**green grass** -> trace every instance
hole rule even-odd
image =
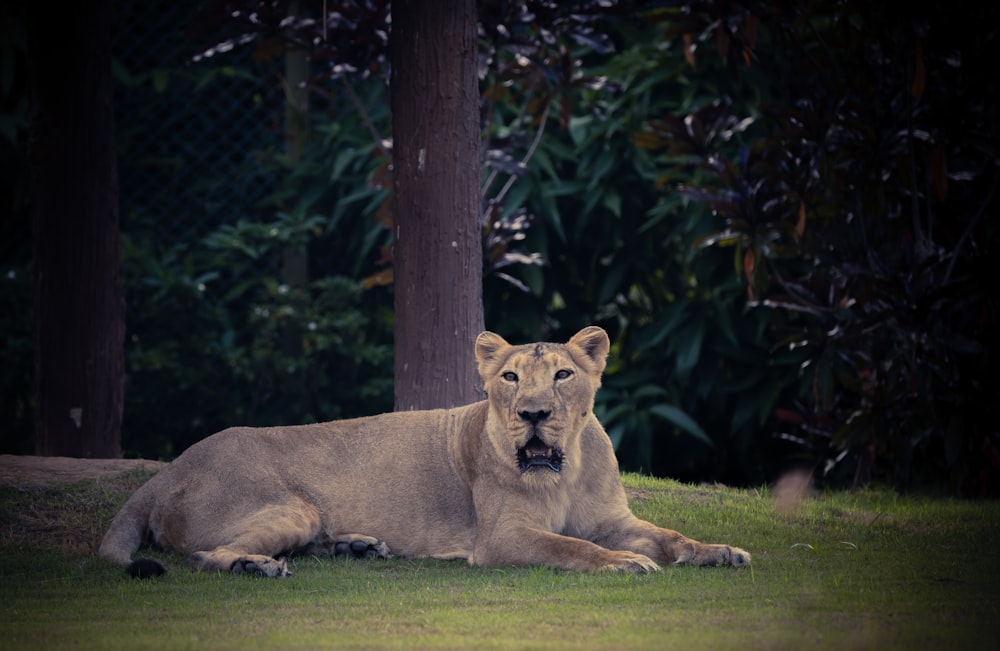
[[[899,497],[882,491],[822,494],[804,501],[792,512],[779,512],[769,491],[700,487],[627,475],[636,514],[701,540],[741,545],[754,554],[753,569],[669,567],[653,575],[584,575],[546,569],[480,569],[463,563],[421,560],[355,561],[299,557],[292,559],[293,578],[280,580],[188,571],[181,556],[160,555],[172,571],[161,580],[137,581],[91,556],[108,521],[126,494],[145,477],[138,473],[110,482],[84,482],[65,489],[0,490],[0,649],[316,649],[321,648],[648,649],[1000,649],[1000,558],[993,547],[1000,524],[1000,503]]]

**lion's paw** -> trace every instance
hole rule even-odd
[[[647,573],[661,570],[659,565],[646,556],[632,552],[620,551],[614,553],[615,557],[611,562],[604,565],[601,569],[603,571],[613,571],[631,573]]]
[[[292,574],[287,567],[287,561],[284,559],[278,560],[268,556],[256,555],[240,557],[231,565],[231,571],[235,574],[249,574],[259,576],[278,578],[286,577]]]
[[[368,536],[357,534],[339,536],[334,545],[334,555],[338,557],[369,558],[389,559],[393,557],[390,548],[384,541]]]
[[[749,552],[737,547],[729,547],[729,564],[735,567],[743,567],[751,565],[752,558]]]
[[[714,567],[730,565],[734,567],[745,567],[751,565],[751,555],[743,549],[722,544],[713,544],[691,543],[692,554],[678,558],[674,564],[689,564]]]

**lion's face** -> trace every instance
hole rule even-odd
[[[476,351],[479,368],[488,397],[490,411],[487,428],[490,439],[502,459],[529,481],[556,481],[565,470],[579,467],[580,433],[592,411],[595,392],[598,388],[610,343],[605,332],[596,326],[581,331],[565,344],[544,343],[513,346],[494,333],[484,332],[477,338]]]

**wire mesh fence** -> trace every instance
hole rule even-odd
[[[317,118],[305,132],[309,154],[296,158],[285,149],[288,110],[282,84],[286,54],[280,51],[263,56],[250,44],[210,56],[198,56],[217,43],[209,36],[192,36],[203,15],[201,2],[182,0],[178,2],[120,3],[113,27],[113,45],[120,210],[127,306],[127,378],[123,447],[129,453],[168,457],[207,434],[232,424],[271,424],[334,418],[391,406],[391,315],[386,308],[386,291],[362,291],[358,280],[375,262],[386,227],[369,218],[386,194],[366,182],[375,162],[368,132],[356,127],[356,113],[333,92],[329,101],[311,108]]]
[[[182,2],[120,3],[113,28],[116,87],[116,134],[119,152],[120,211],[123,234],[133,237],[147,237],[171,242],[196,240],[220,224],[237,217],[254,215],[258,203],[275,185],[274,175],[258,164],[259,151],[281,145],[280,106],[270,99],[264,80],[246,71],[252,64],[249,51],[237,50],[226,54],[225,60],[191,63],[204,44],[188,35],[189,28],[199,9],[197,2]]]

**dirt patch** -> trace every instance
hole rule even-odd
[[[645,500],[655,495],[654,491],[638,488],[632,488],[626,487],[625,489],[626,495],[629,500]]]
[[[127,497],[165,464],[147,460],[91,459],[0,455],[0,546],[34,545],[60,548],[67,552],[89,556],[95,554],[109,523]]]
[[[138,459],[83,459],[63,457],[51,457],[0,455],[0,486],[21,488],[43,486],[58,483],[70,483],[84,480],[114,477],[124,472],[138,468],[154,471],[161,469],[166,464],[162,462]]]

